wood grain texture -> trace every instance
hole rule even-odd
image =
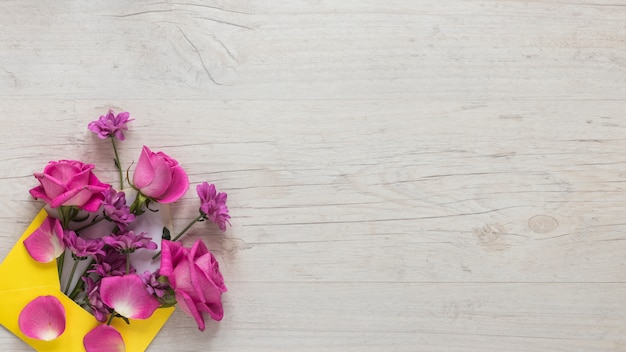
[[[103,179],[116,180],[109,147],[86,130],[86,124],[110,108],[130,111],[136,120],[119,150],[124,161],[136,160],[143,144],[166,151],[187,168],[193,183],[209,180],[228,193],[233,226],[221,237],[213,226],[196,226],[185,242],[202,237],[219,258],[229,291],[224,297],[226,317],[201,333],[184,313],[177,311],[148,351],[516,351],[626,351],[626,219],[626,117],[626,1],[505,0],[429,1],[416,0],[368,1],[113,1],[95,3],[72,0],[43,2],[31,0],[0,2],[0,123],[0,257],[4,257],[41,206],[27,194],[35,182],[31,175],[52,159],[71,158],[95,163]],[[195,216],[196,200],[192,190],[172,209],[179,229]],[[29,347],[1,328],[0,345],[9,351],[30,351]]]

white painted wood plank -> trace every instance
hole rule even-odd
[[[416,97],[445,99],[566,98],[622,99],[625,66],[623,17],[625,10],[621,1],[570,2],[566,1],[396,1],[360,1],[326,2],[230,1],[226,3],[180,2],[99,2],[87,5],[77,1],[49,2],[42,4],[37,1],[3,2],[5,9],[0,16],[4,29],[0,35],[3,51],[1,96],[7,98],[103,99],[113,101],[131,97],[135,99],[278,99],[412,99]]]

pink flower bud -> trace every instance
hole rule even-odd
[[[178,165],[178,162],[162,152],[154,153],[148,147],[144,146],[133,176],[133,184],[142,194],[153,199],[161,203],[170,203],[174,202],[183,196],[189,188],[189,182],[187,174],[182,167]]]

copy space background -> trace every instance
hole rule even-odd
[[[9,1],[0,2],[0,256],[4,257],[41,206],[27,194],[37,181],[31,176],[52,159],[78,159],[96,164],[101,179],[117,182],[109,144],[86,130],[86,124],[111,108],[128,112],[136,119],[119,150],[126,165],[137,159],[142,145],[167,152],[185,167],[193,184],[207,180],[228,194],[233,226],[222,236],[214,225],[198,224],[184,242],[203,238],[218,258],[230,292],[224,295],[226,315],[222,323],[211,323],[204,334],[179,310],[149,348],[149,352],[234,351],[499,351],[626,351],[626,2],[615,0],[487,0],[441,1],[426,0],[258,1]],[[173,210],[175,228],[181,229],[197,213],[198,199],[192,189]],[[30,351],[27,345],[0,328],[0,345],[7,351]]]

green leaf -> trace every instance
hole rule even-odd
[[[162,238],[162,239],[169,240],[171,239],[171,235],[169,229],[167,227],[163,227]]]

